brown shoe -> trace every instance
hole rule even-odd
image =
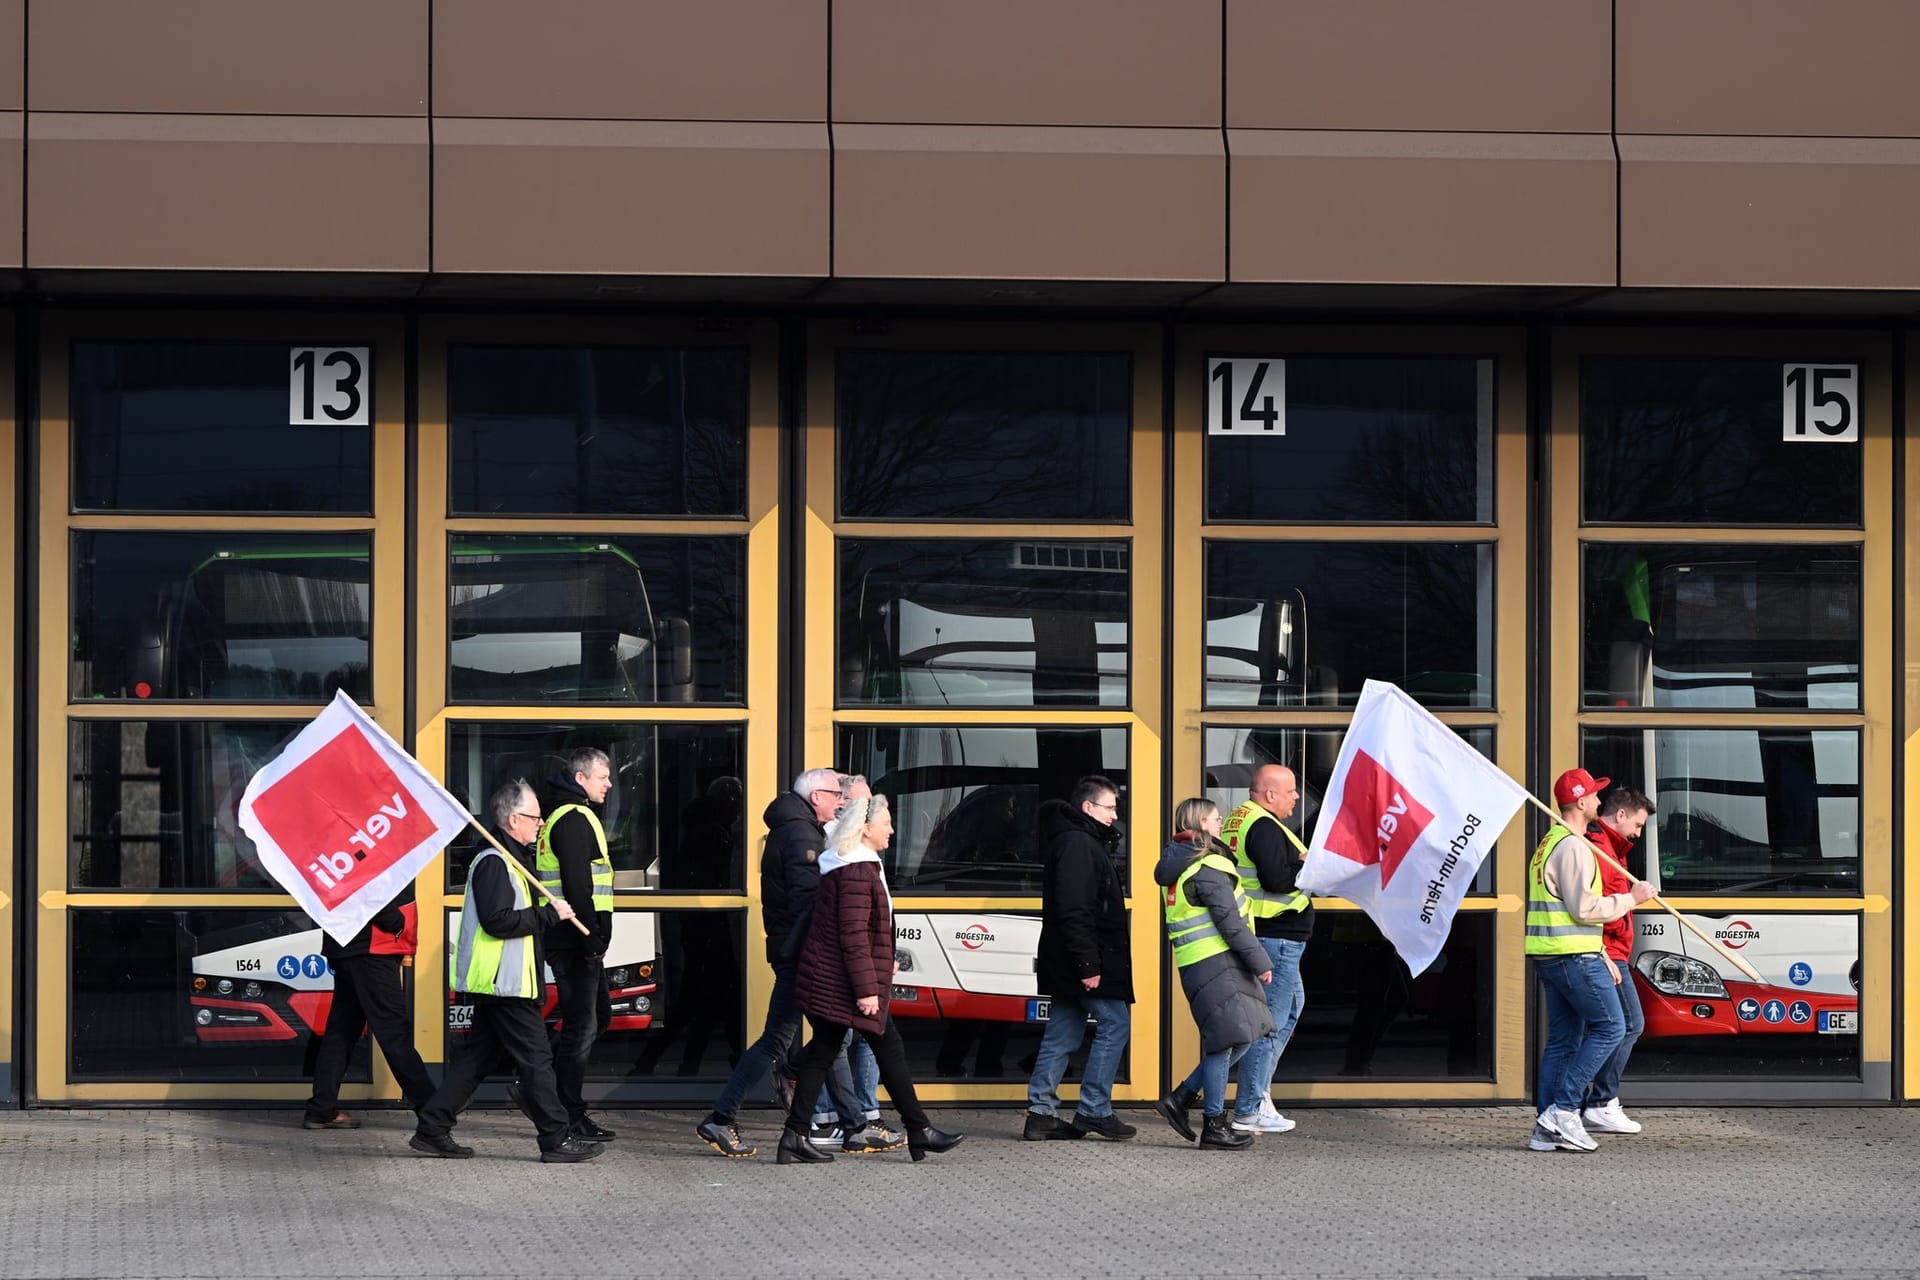
[[[309,1114],[303,1118],[302,1127],[308,1130],[358,1130],[361,1126],[361,1121],[342,1111],[337,1111],[329,1118],[319,1119]]]

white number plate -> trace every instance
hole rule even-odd
[[[449,1030],[471,1030],[473,1023],[473,1006],[469,1004],[457,1004],[448,1006],[448,1020],[447,1025]]]
[[[1824,1034],[1857,1034],[1857,1011],[1845,1010],[1829,1010],[1818,1013],[1818,1032]]]

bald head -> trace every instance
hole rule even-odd
[[[1285,766],[1268,764],[1257,769],[1251,781],[1250,798],[1268,812],[1277,818],[1284,819],[1292,814],[1298,798],[1297,784],[1293,771]]]

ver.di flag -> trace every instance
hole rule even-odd
[[[239,805],[238,822],[257,847],[261,863],[317,924],[344,945],[399,893],[471,820],[465,808],[342,691],[331,703],[250,780]]]
[[[1416,976],[1429,966],[1445,942],[1460,901],[1501,832],[1527,798],[1526,791],[1395,685],[1367,680],[1328,785],[1297,887],[1312,894],[1345,896],[1365,910]]]

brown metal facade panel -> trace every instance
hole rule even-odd
[[[435,122],[434,270],[452,272],[825,277],[829,272],[830,159],[826,126],[822,124],[451,120]]]
[[[1920,141],[1900,139],[1815,139],[1621,136],[1621,284],[1627,286],[1822,289],[1914,289],[1920,281]]]
[[[1238,281],[1610,286],[1615,276],[1615,167],[1608,137],[1584,135],[1371,133],[1231,130],[1231,280]]]
[[[428,139],[425,119],[77,114],[33,113],[28,121],[28,266],[52,268],[420,272],[428,267]]]
[[[328,0],[324,5],[298,0],[31,0],[27,39],[32,68],[29,109],[41,111],[136,112],[405,116],[426,114],[428,83],[428,0]]]
[[[0,0],[0,110],[15,111],[24,109],[25,65],[25,24],[26,0]]]
[[[0,268],[16,268],[22,266],[24,203],[24,140],[25,114],[17,111],[0,112]]]
[[[1096,126],[1218,127],[1221,121],[1221,7],[1216,0],[833,0],[833,117],[836,122]]]
[[[458,0],[435,0],[433,34],[434,112],[444,116],[821,122],[827,118],[828,0]]]
[[[1603,133],[1611,128],[1611,0],[1243,0],[1226,0],[1227,124],[1242,128],[1483,131]]]
[[[1617,51],[1618,130],[1623,134],[1920,137],[1920,91],[1915,91],[1914,58],[1920,47],[1920,4],[1901,0],[1618,0]]]
[[[907,278],[1214,281],[1222,278],[1225,262],[1225,164],[1218,130],[836,125],[834,256],[836,276]]]

